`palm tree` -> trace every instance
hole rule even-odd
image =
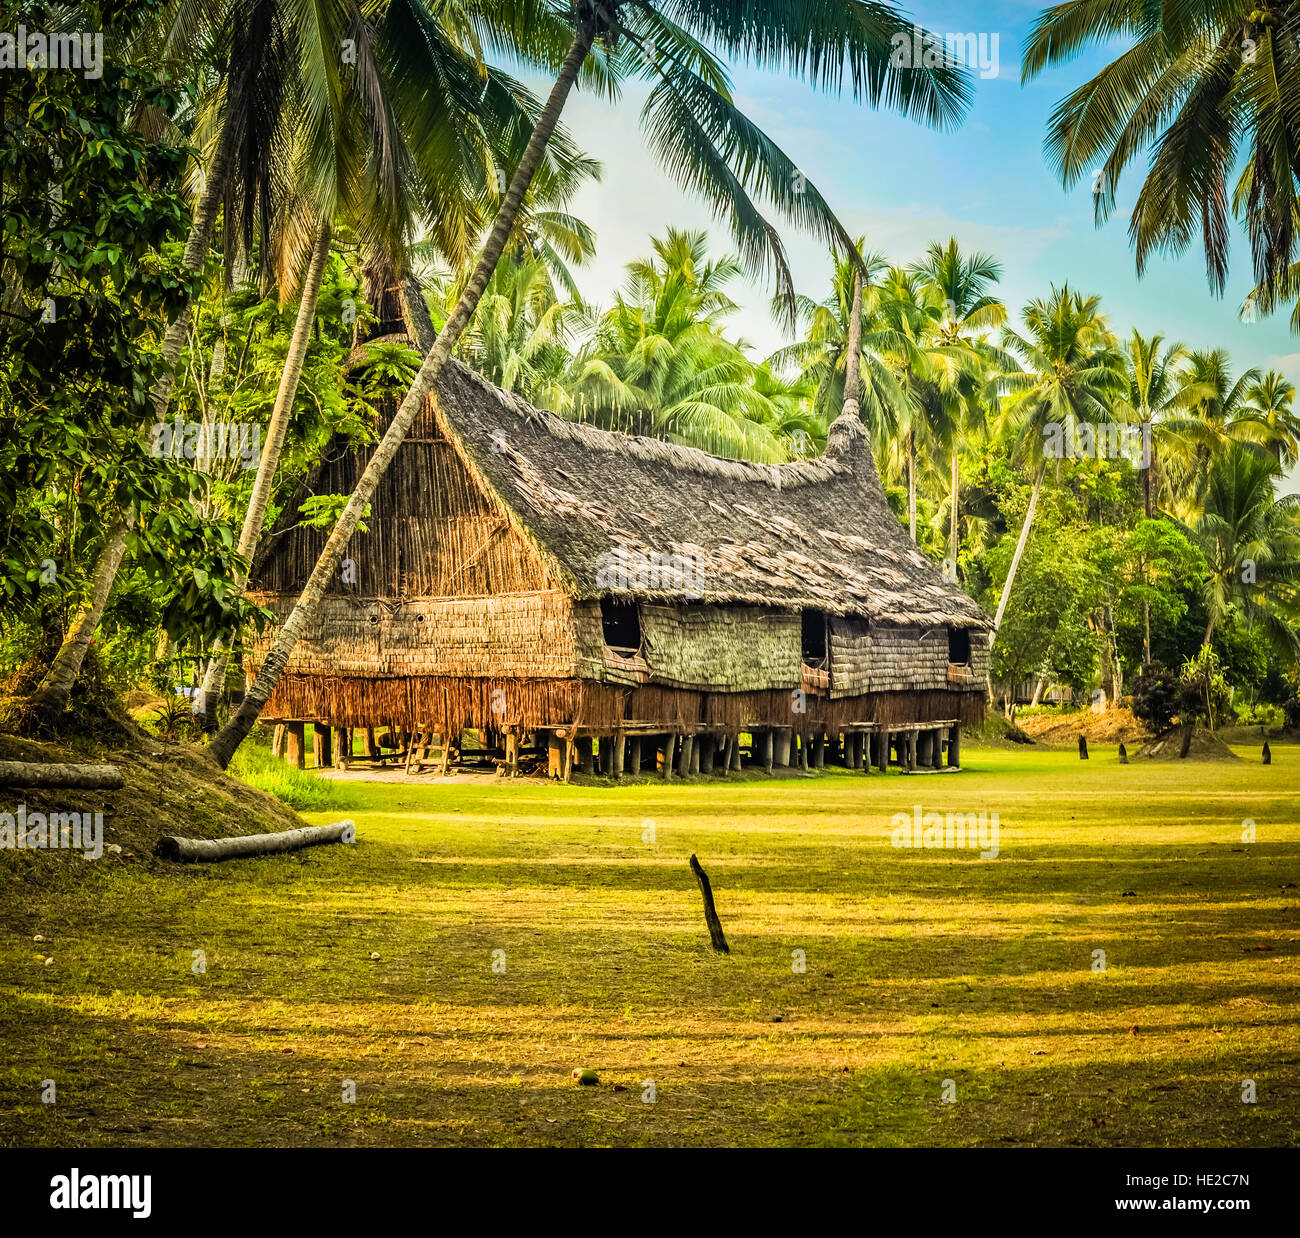
[[[1229,425],[1229,433],[1236,439],[1261,445],[1283,469],[1290,469],[1300,458],[1300,416],[1293,410],[1297,387],[1279,373],[1271,370],[1247,389],[1243,405]]]
[[[1007,367],[1006,355],[986,338],[989,331],[1006,323],[1006,305],[988,292],[1001,276],[1001,264],[990,255],[979,251],[963,256],[955,237],[945,245],[932,241],[924,258],[910,269],[942,303],[942,314],[931,329],[928,349],[940,399],[941,415],[936,420],[950,457],[950,512],[949,555],[955,570],[959,552],[960,444],[982,428],[989,405],[995,397],[994,377]]]
[[[1192,356],[1185,347],[1177,343],[1166,345],[1162,334],[1145,337],[1135,328],[1124,350],[1128,387],[1127,397],[1116,405],[1139,424],[1144,445],[1149,444],[1149,457],[1142,472],[1143,507],[1145,518],[1152,518],[1159,491],[1159,447],[1167,421],[1185,408],[1196,393],[1191,385],[1183,381],[1183,368]]]
[[[1073,443],[1078,425],[1107,421],[1112,401],[1123,394],[1123,358],[1101,312],[1099,298],[1072,292],[1067,284],[1047,297],[1031,300],[1022,311],[1024,333],[1004,328],[1002,345],[1023,364],[1023,371],[1005,374],[1001,381],[1009,393],[1004,405],[1004,421],[1016,431],[1015,453],[1031,465],[1033,480],[1029,503],[994,619],[994,632],[1000,627],[1032,525],[1048,464],[1057,456],[1050,446],[1052,441]]]
[[[1300,171],[1300,28],[1291,4],[1261,4],[1256,0],[1166,0],[1156,5],[1145,0],[1065,0],[1043,11],[1023,47],[1022,80],[1026,82],[1096,45],[1121,40],[1127,47],[1093,78],[1060,101],[1049,122],[1045,151],[1067,187],[1095,174],[1095,210],[1099,222],[1114,209],[1119,178],[1131,161],[1146,156],[1149,164],[1128,227],[1140,272],[1153,252],[1181,253],[1200,230],[1211,286],[1221,294],[1227,275],[1231,205],[1236,205],[1248,223],[1257,283],[1268,289],[1284,284],[1296,244],[1296,176]],[[1240,162],[1244,166],[1234,191],[1229,182]]]
[[[512,178],[475,270],[340,516],[297,603],[276,640],[242,706],[214,741],[211,751],[223,768],[251,729],[284,670],[299,637],[313,617],[367,503],[473,315],[499,259],[564,106],[593,47],[599,42],[653,83],[642,112],[649,145],[672,175],[704,196],[714,211],[729,218],[746,268],[773,270],[792,299],[791,277],[777,232],[755,206],[749,191],[757,190],[793,221],[841,244],[848,236],[823,199],[789,158],[735,106],[723,67],[708,48],[739,57],[758,67],[782,67],[821,85],[838,85],[847,69],[856,96],[943,125],[962,115],[969,96],[969,75],[950,66],[895,71],[891,63],[892,35],[907,36],[911,24],[884,3],[841,0],[795,8],[780,0],[657,0],[640,0],[571,0],[560,9],[574,25],[573,43]]]
[[[503,258],[492,276],[471,326],[463,338],[460,353],[466,363],[505,390],[516,391],[535,406],[563,411],[571,402],[564,380],[572,358],[568,345],[572,332],[571,319],[576,307],[558,297],[551,266],[546,260],[525,250]]]
[[[669,229],[665,238],[652,238],[655,257],[630,263],[628,278],[613,308],[600,319],[591,342],[575,364],[572,388],[575,415],[602,424],[651,434],[720,454],[772,462],[786,459],[787,449],[780,435],[783,417],[757,387],[757,368],[740,347],[722,335],[723,320],[737,307],[725,289],[742,271],[733,256],[709,261],[704,232]]]
[[[1209,616],[1203,643],[1208,644],[1214,631],[1231,609],[1239,606],[1249,622],[1259,621],[1279,649],[1294,655],[1300,648],[1295,626],[1299,617],[1296,585],[1300,578],[1300,494],[1277,499],[1273,488],[1280,469],[1267,452],[1236,442],[1213,457],[1204,481],[1199,514],[1191,530],[1204,552],[1209,569],[1205,590]]]
[[[1190,351],[1179,371],[1179,390],[1174,410],[1162,420],[1159,446],[1165,494],[1171,512],[1186,524],[1196,519],[1202,481],[1213,458],[1228,448],[1233,440],[1232,427],[1244,411],[1248,392],[1263,377],[1258,369],[1250,368],[1235,377],[1231,360],[1225,349]]]
[[[1158,491],[1158,462],[1161,457],[1160,446],[1164,438],[1167,419],[1184,407],[1191,389],[1181,381],[1180,370],[1190,355],[1181,344],[1174,343],[1165,347],[1163,335],[1158,334],[1144,338],[1135,327],[1124,351],[1128,387],[1127,398],[1116,404],[1139,424],[1145,453],[1141,475],[1144,517],[1149,520],[1154,516],[1155,495]],[[1150,614],[1149,600],[1143,599],[1144,628],[1143,661],[1146,665],[1151,659]]]

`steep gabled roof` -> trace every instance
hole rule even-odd
[[[863,425],[843,416],[833,424],[824,456],[775,466],[723,459],[699,450],[599,429],[540,411],[454,361],[440,375],[435,415],[439,427],[578,599],[594,599],[606,595],[818,609],[897,623],[991,626],[982,609],[916,548],[887,504]]]

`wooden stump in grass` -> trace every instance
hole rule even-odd
[[[1271,751],[1268,742],[1264,742],[1262,752],[1262,762],[1265,766],[1271,764]]]
[[[729,948],[715,906],[710,881],[698,861],[696,854],[692,854],[688,863],[696,877],[703,899],[705,920],[710,933],[712,946],[716,952],[729,953]]]
[[[1079,734],[1078,741],[1079,756],[1081,760],[1085,760],[1089,759],[1087,741],[1085,735]]]
[[[1121,742],[1118,749],[1119,764],[1128,764],[1128,756],[1126,746]]]

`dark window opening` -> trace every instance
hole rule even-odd
[[[823,611],[804,610],[802,614],[802,660],[805,665],[816,668],[825,667],[827,660],[827,616]]]
[[[601,600],[601,614],[604,644],[609,648],[625,657],[632,657],[639,651],[642,641],[642,635],[638,604],[606,597]]]
[[[970,630],[950,627],[948,631],[948,660],[951,665],[969,665],[971,658],[971,645]]]

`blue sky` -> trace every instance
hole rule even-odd
[[[1209,292],[1199,240],[1178,260],[1157,256],[1139,281],[1126,226],[1139,181],[1132,170],[1120,186],[1118,210],[1101,229],[1094,226],[1090,183],[1065,191],[1046,163],[1042,143],[1048,116],[1056,102],[1109,59],[1094,52],[1021,87],[1019,49],[1039,9],[1038,0],[1002,0],[991,4],[924,3],[910,8],[921,24],[939,33],[997,33],[1000,71],[994,80],[977,79],[974,106],[961,128],[943,134],[782,77],[733,65],[737,103],[780,144],[825,196],[853,235],[865,234],[868,246],[901,263],[918,258],[929,240],[956,236],[964,248],[990,250],[1004,265],[1001,295],[1015,314],[1030,299],[1067,280],[1080,290],[1099,294],[1114,328],[1125,338],[1134,326],[1198,348],[1227,347],[1238,370],[1250,365],[1277,368],[1300,385],[1300,338],[1290,334],[1287,312],[1249,324],[1239,318],[1239,305],[1251,286],[1249,251],[1243,236],[1235,245],[1227,292],[1220,300]],[[571,97],[564,120],[579,143],[605,165],[604,181],[583,189],[572,208],[598,231],[598,258],[577,276],[585,296],[607,305],[628,261],[649,251],[648,237],[672,225],[707,228],[719,252],[728,245],[728,232],[702,204],[665,178],[638,135],[641,94],[631,89],[617,107],[582,93]],[[730,326],[764,356],[785,341],[766,309],[771,288],[758,283],[735,286],[733,296],[742,306]],[[821,298],[831,262],[820,242],[782,224],[798,290]]]

